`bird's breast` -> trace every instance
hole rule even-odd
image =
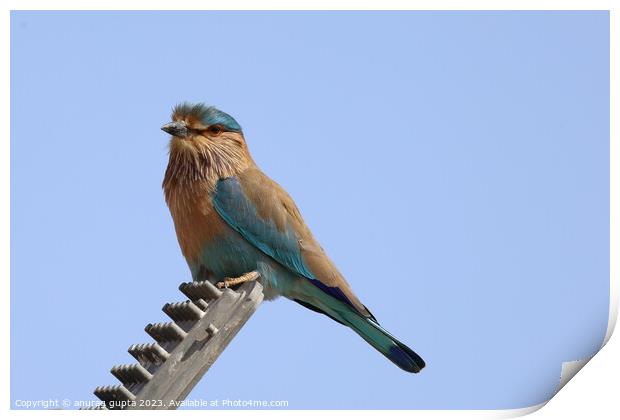
[[[214,209],[209,189],[193,188],[189,191],[180,190],[171,192],[168,198],[168,203],[181,251],[188,262],[197,262],[200,258],[204,246],[212,242],[218,237],[224,234],[227,226]]]

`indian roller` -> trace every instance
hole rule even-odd
[[[173,109],[171,122],[160,128],[172,136],[169,146],[169,160],[163,182],[164,195],[171,214],[181,251],[188,264],[194,281],[210,281],[220,287],[227,287],[247,281],[257,280],[262,284],[265,299],[270,300],[278,296],[283,296],[350,328],[391,361],[405,371],[417,373],[426,365],[421,357],[379,325],[376,319],[355,295],[347,282],[316,240],[306,224],[293,200],[285,190],[261,171],[251,156],[241,127],[233,117],[213,107],[202,104],[181,103]]]

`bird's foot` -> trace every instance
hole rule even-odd
[[[244,274],[238,277],[232,278],[226,277],[223,281],[216,283],[216,287],[221,289],[226,288],[247,282],[254,281],[258,279],[260,275],[257,271],[253,271]]]

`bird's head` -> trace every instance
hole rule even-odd
[[[192,104],[184,102],[174,107],[170,123],[163,125],[161,129],[172,136],[170,143],[170,161],[169,166],[174,165],[185,169],[177,172],[180,176],[185,173],[194,177],[198,173],[220,178],[233,176],[253,163],[246,144],[241,127],[232,116],[212,106],[208,106],[202,103]]]
[[[174,107],[171,117],[173,121],[161,127],[162,130],[181,140],[188,140],[201,141],[200,137],[211,139],[219,138],[224,133],[229,133],[229,135],[223,137],[233,137],[243,141],[242,129],[234,118],[228,114],[212,106],[208,106],[202,103],[194,104],[184,102]]]

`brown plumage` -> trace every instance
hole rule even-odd
[[[294,202],[284,189],[262,172],[252,158],[240,127],[232,117],[212,107],[183,104],[173,110],[172,122],[161,128],[173,135],[170,143],[169,160],[163,183],[165,198],[170,209],[181,250],[189,265],[195,280],[205,278],[216,281],[257,270],[261,273],[259,280],[263,285],[266,298],[283,295],[352,328],[367,341],[400,367],[411,372],[418,372],[424,365],[423,359],[380,327],[372,315],[354,294],[350,286],[311,233]]]
[[[184,258],[195,262],[199,257],[203,243],[223,232],[225,226],[214,212],[210,197],[218,180],[234,176],[255,165],[250,155],[242,134],[236,132],[210,131],[200,120],[197,108],[185,113],[183,108],[177,107],[172,116],[172,122],[185,122],[191,133],[188,137],[172,137],[169,146],[169,161],[162,185],[166,201],[170,209],[178,239]]]
[[[255,204],[260,218],[274,222],[278,230],[283,232],[288,225],[297,233],[300,251],[311,271],[328,287],[339,287],[360,313],[370,317],[369,312],[354,294],[349,285],[311,233],[292,198],[282,187],[263,173],[256,165],[250,154],[243,133],[219,131],[210,132],[197,116],[195,111],[184,114],[175,109],[171,121],[186,123],[192,134],[186,138],[174,137],[170,141],[169,160],[162,186],[174,223],[181,249],[185,258],[192,261],[198,261],[204,243],[222,234],[226,229],[225,223],[214,211],[210,197],[219,178],[239,177],[249,200]]]

